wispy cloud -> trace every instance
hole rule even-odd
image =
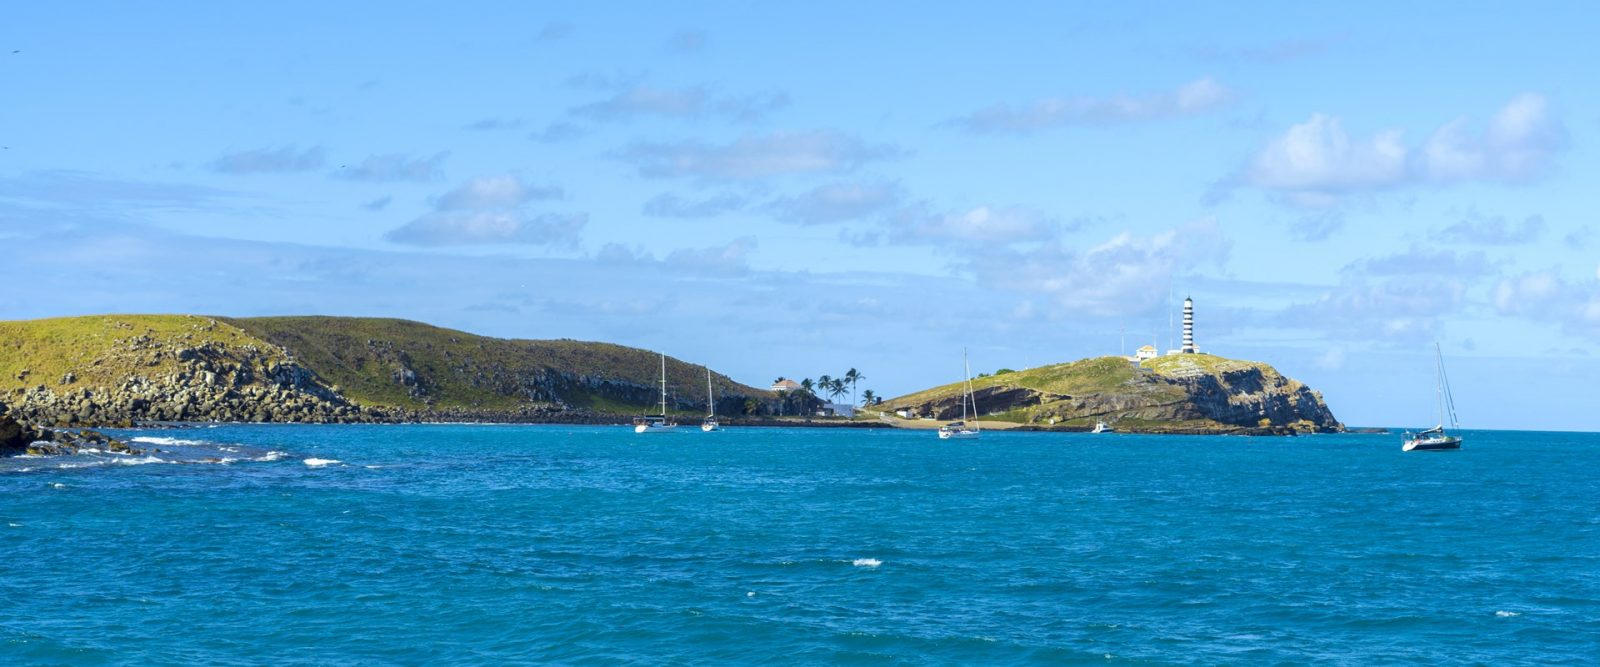
[[[212,170],[223,173],[238,174],[269,173],[286,173],[310,171],[323,167],[325,160],[325,150],[320,146],[314,146],[303,149],[291,145],[277,148],[267,148],[237,151],[225,153],[210,164]]]
[[[429,182],[438,180],[443,177],[442,165],[449,153],[441,152],[428,157],[414,157],[404,154],[385,154],[371,155],[358,164],[343,166],[338,173],[340,177],[352,180],[379,182]]]
[[[697,53],[704,50],[708,42],[708,38],[705,31],[684,29],[674,33],[667,41],[666,47],[668,51],[682,54]]]
[[[464,125],[463,129],[474,131],[486,131],[507,130],[520,128],[525,124],[522,118],[511,118],[491,117],[481,119]]]
[[[819,130],[799,132],[777,132],[746,136],[727,144],[712,144],[696,141],[670,143],[654,142],[637,142],[613,154],[616,158],[633,165],[642,176],[657,178],[687,177],[713,181],[742,181],[797,174],[823,174],[847,172],[869,162],[901,156],[905,152],[893,145],[868,143],[854,136],[833,131]]]
[[[1288,39],[1256,45],[1233,46],[1205,45],[1190,49],[1190,53],[1201,60],[1225,62],[1244,62],[1276,64],[1298,60],[1322,54],[1346,38],[1342,37],[1327,38],[1308,38]]]
[[[521,244],[575,247],[588,218],[586,214],[560,214],[550,213],[526,215],[518,211],[437,211],[425,215],[387,233],[385,239],[396,243],[421,246],[475,245],[494,244]]]
[[[585,129],[575,124],[567,122],[556,122],[529,134],[529,138],[540,143],[550,144],[570,140],[582,136],[586,133]]]
[[[779,221],[807,225],[840,222],[859,218],[884,211],[898,203],[905,196],[902,189],[897,183],[882,181],[836,182],[821,185],[796,195],[778,198],[762,207]]]
[[[596,122],[629,120],[640,117],[649,116],[693,119],[713,116],[740,122],[757,120],[789,104],[788,96],[781,93],[769,93],[740,96],[717,96],[704,87],[667,88],[640,84],[619,91],[608,98],[571,108],[569,112],[572,116]]]
[[[1478,245],[1499,246],[1526,244],[1537,240],[1543,233],[1546,226],[1543,217],[1539,215],[1528,216],[1519,223],[1513,224],[1503,216],[1486,216],[1473,212],[1454,224],[1432,232],[1429,237],[1437,242]]]
[[[569,23],[561,21],[549,21],[541,28],[536,35],[536,41],[547,42],[556,41],[564,39],[570,36],[573,31],[573,26]]]
[[[949,121],[952,125],[977,133],[1027,133],[1068,125],[1107,124],[1151,120],[1206,112],[1228,103],[1234,96],[1233,91],[1207,76],[1182,85],[1172,90],[1141,95],[1118,95],[1107,97],[1080,96],[1046,98],[1023,106],[995,105]]]
[[[723,194],[695,200],[686,199],[671,193],[663,193],[646,201],[641,210],[646,216],[672,218],[702,218],[713,217],[742,209],[746,203],[745,199],[737,195]]]

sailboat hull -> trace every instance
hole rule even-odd
[[[941,439],[975,439],[979,437],[980,431],[968,430],[962,430],[940,430],[938,437]]]
[[[1461,446],[1461,438],[1453,436],[1446,436],[1435,438],[1417,438],[1406,440],[1403,444],[1403,451],[1431,451],[1458,450]]]

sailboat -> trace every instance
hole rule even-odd
[[[976,407],[972,389],[970,367],[965,348],[963,354],[965,377],[963,385],[962,402],[962,420],[941,426],[938,432],[939,439],[959,439],[978,438],[981,430],[975,421],[969,424],[969,419],[976,419]],[[971,401],[972,410],[969,417],[968,406]]]
[[[1115,432],[1115,429],[1103,421],[1097,421],[1095,426],[1092,430],[1091,433],[1095,434]]]
[[[1403,451],[1431,451],[1460,449],[1463,438],[1447,434],[1444,426],[1447,416],[1452,429],[1459,429],[1456,412],[1439,346],[1436,341],[1436,391],[1438,403],[1438,426],[1414,433],[1408,431],[1404,436]]]
[[[676,428],[676,424],[668,420],[667,413],[667,398],[665,364],[664,353],[661,357],[660,396],[660,414],[656,416],[642,416],[634,419],[634,432],[639,433],[644,433],[670,431]]]
[[[711,373],[708,367],[706,370],[708,398],[708,415],[703,421],[700,428],[704,432],[716,431],[720,429],[720,425],[716,418],[714,411],[715,407],[715,400],[712,392]]]

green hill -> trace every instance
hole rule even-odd
[[[1342,429],[1318,393],[1263,363],[1228,359],[1204,354],[1162,356],[1137,365],[1122,357],[1099,357],[973,379],[975,403],[982,419],[1045,428],[1087,428],[1102,420],[1121,430],[1153,432],[1245,432],[1328,431]],[[960,418],[962,385],[958,382],[887,400],[883,407],[886,413],[900,412],[940,420]]]
[[[475,419],[517,421],[606,421],[651,410],[658,400],[660,357],[654,352],[611,344],[565,340],[514,340],[498,339],[397,319],[329,317],[226,318],[185,315],[106,315],[0,323],[0,397],[15,413],[48,423],[115,423],[137,420],[378,421],[421,419]],[[699,414],[706,409],[705,367],[667,358],[668,388],[672,411]],[[761,406],[771,395],[713,372],[712,383],[719,414],[742,414],[750,400]]]

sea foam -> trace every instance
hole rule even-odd
[[[882,561],[874,558],[858,558],[852,561],[852,565],[858,567],[876,568],[882,565]]]
[[[206,444],[204,441],[156,436],[138,436],[130,439],[131,442],[159,445],[177,446]]]
[[[316,458],[306,458],[303,462],[306,466],[315,467],[320,467],[343,463],[339,460]]]

